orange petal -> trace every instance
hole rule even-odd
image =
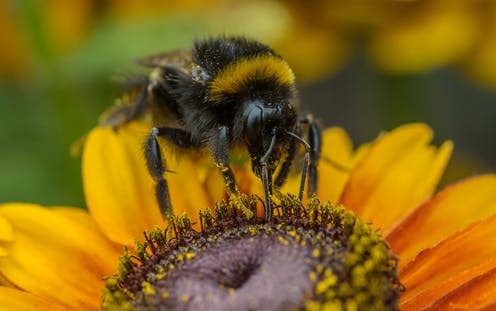
[[[492,302],[488,303],[481,307],[476,310],[478,311],[492,311],[496,310],[496,302]]]
[[[401,259],[400,266],[406,263],[416,255],[420,250],[433,245],[443,238],[477,220],[483,219],[496,213],[496,175],[483,175],[462,181],[448,187],[436,195],[430,200],[416,209],[387,235],[386,239],[393,250]]]
[[[16,289],[5,287],[0,286],[0,311],[13,311],[17,310],[28,311],[66,311],[70,309],[58,304],[49,301],[41,298],[35,295]]]
[[[103,277],[115,273],[119,253],[115,250],[114,246],[101,232],[93,230],[82,224],[58,213],[36,205],[22,204],[7,204],[0,207],[0,214],[13,226],[15,242],[8,246],[8,255],[0,258],[0,272],[17,287],[67,306],[75,310],[98,308],[100,301],[100,297],[104,284]]]
[[[402,296],[401,300],[401,310],[406,311],[412,310],[411,311],[423,309],[423,308],[446,295],[452,291],[473,279],[473,278],[481,275],[492,269],[496,268],[496,258],[491,258],[490,260],[486,261],[481,264],[468,269],[449,278],[430,288],[423,291],[414,297],[408,298],[410,296]]]
[[[154,225],[165,226],[154,196],[154,183],[147,170],[142,149],[143,143],[150,129],[135,123],[131,123],[116,130],[109,128],[95,128],[88,136],[83,154],[83,181],[86,201],[91,214],[100,227],[110,239],[119,243],[126,244],[132,243],[135,239],[141,237],[145,229],[151,229]]]
[[[463,230],[452,235],[435,246],[421,252],[416,258],[399,271],[401,281],[407,290],[401,297],[402,303],[418,304],[429,305],[429,299],[436,299],[470,279],[495,267],[496,259],[496,244],[494,240],[496,233],[496,215],[476,223]],[[427,292],[433,290],[432,294]],[[408,302],[412,299],[418,300]],[[420,294],[424,296],[416,296]]]
[[[457,288],[428,307],[423,310],[475,310],[479,308],[483,308],[487,310],[495,310],[490,308],[496,305],[496,267],[486,273],[475,278],[463,285]]]
[[[386,233],[389,228],[412,209],[430,197],[436,186],[452,151],[452,142],[446,142],[439,148],[430,145],[432,138],[432,131],[425,124],[410,124],[399,127],[379,137],[370,147],[369,151],[354,168],[342,194],[340,202],[346,207],[354,211],[362,218],[373,223],[374,227],[383,229]]]

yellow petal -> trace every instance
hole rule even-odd
[[[367,153],[354,168],[344,190],[340,201],[345,207],[354,211],[362,218],[373,223],[374,227],[382,229],[385,233],[388,229],[412,209],[420,204],[430,197],[434,190],[449,158],[452,148],[451,142],[446,142],[439,148],[429,145],[432,138],[432,131],[425,124],[410,124],[399,127],[379,137],[370,147]]]
[[[12,226],[10,224],[5,218],[0,215],[0,243],[6,241],[13,241],[14,237]]]
[[[483,308],[487,310],[494,310],[496,298],[496,267],[490,271],[469,281],[469,282],[457,288],[431,305],[423,310],[429,311],[432,310],[476,310],[479,308]]]
[[[19,310],[26,311],[66,311],[70,310],[70,309],[58,304],[54,303],[32,294],[16,289],[5,287],[0,286],[0,311],[15,311]]]
[[[433,245],[443,238],[463,228],[477,220],[483,219],[496,213],[496,175],[483,175],[462,181],[448,187],[436,195],[430,200],[416,209],[387,235],[386,239],[392,249],[401,259],[400,266],[406,263],[416,255],[420,250]]]
[[[87,229],[93,231],[98,234],[104,239],[108,239],[108,238],[94,220],[89,213],[85,210],[77,208],[62,206],[52,206],[48,208],[52,211],[52,212],[63,216],[67,218],[71,221],[74,221],[85,227]],[[122,245],[113,241],[109,240],[113,247],[118,253],[122,253],[123,249]]]
[[[85,210],[77,208],[62,206],[50,206],[49,209],[54,213],[64,216],[73,221],[77,221],[80,224],[91,230],[102,231],[97,225],[93,219],[92,219],[90,214]]]
[[[103,277],[115,273],[117,260],[120,254],[103,234],[65,216],[36,205],[20,204],[5,204],[0,209],[0,213],[13,227],[15,238],[15,242],[8,246],[8,256],[0,258],[0,272],[17,287],[67,306],[75,310],[98,308],[100,301],[100,297],[104,284]]]
[[[147,170],[142,149],[143,143],[150,130],[136,123],[131,123],[115,131],[110,128],[96,128],[88,136],[83,153],[83,182],[87,205],[92,216],[108,237],[114,241],[124,244],[132,243],[137,238],[141,237],[144,230],[152,228],[154,225],[165,226],[154,196],[154,183]]]
[[[6,256],[8,252],[7,251],[6,246],[8,243],[13,241],[14,237],[12,226],[10,224],[5,218],[0,215],[0,257],[5,256]]]
[[[431,298],[436,298],[446,292],[470,279],[495,268],[496,250],[496,243],[493,242],[496,235],[496,214],[490,218],[474,224],[463,230],[452,235],[435,246],[421,252],[416,258],[401,269],[399,273],[401,282],[407,289],[401,298],[402,302],[407,302],[423,292],[433,289],[436,291]],[[426,299],[430,296],[427,292]],[[428,301],[425,302],[428,306]]]
[[[225,198],[227,194],[223,179],[218,169],[211,169],[207,171],[205,179],[204,184],[208,197],[208,206],[213,207],[215,203]]]
[[[0,286],[15,288],[15,285],[2,274],[0,270]]]
[[[241,193],[255,194],[263,198],[264,193],[262,183],[260,179],[253,173],[249,165],[246,165],[241,167],[237,166],[232,167],[237,183],[238,189]]]
[[[337,202],[341,194],[345,184],[348,179],[353,163],[353,146],[351,140],[345,131],[340,128],[334,127],[324,131],[322,137],[322,150],[321,159],[318,168],[319,179],[318,190],[318,197],[323,200],[328,200],[334,203]],[[338,165],[342,167],[337,167]]]
[[[338,201],[345,184],[348,179],[353,167],[365,153],[363,151],[367,150],[367,145],[362,145],[358,150],[354,152],[351,140],[345,131],[342,128],[334,127],[323,131],[322,136],[322,149],[321,158],[318,167],[318,197],[322,200],[328,200],[334,203]],[[299,190],[301,179],[301,172],[297,172],[293,171],[293,174],[289,176],[282,188],[282,192],[297,194]]]
[[[166,178],[169,185],[169,189],[171,196],[171,201],[175,215],[180,215],[184,213],[187,213],[192,221],[198,223],[198,212],[203,209],[209,207],[209,198],[208,196],[202,180],[199,179],[198,167],[195,166],[195,163],[186,158],[184,158],[174,161],[171,157],[167,162],[172,164],[167,166],[175,173],[166,174]]]

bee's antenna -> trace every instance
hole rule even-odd
[[[303,166],[303,170],[300,185],[298,196],[299,200],[302,200],[304,191],[306,178],[309,165],[310,157],[310,152],[311,148],[309,144],[303,139],[293,132],[287,131],[286,133],[304,146],[306,150],[305,152],[305,156]]]
[[[270,222],[272,215],[272,208],[270,195],[271,189],[271,180],[269,180],[269,175],[267,165],[267,161],[275,145],[276,141],[276,135],[274,134],[272,138],[271,142],[265,154],[260,158],[260,163],[262,170],[262,182],[264,187],[265,209],[265,220]],[[270,179],[273,177],[270,175]]]

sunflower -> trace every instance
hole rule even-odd
[[[404,289],[397,302],[401,310],[478,310],[489,310],[496,306],[496,244],[494,238],[496,231],[496,175],[482,175],[463,180],[433,195],[452,150],[452,143],[448,141],[437,147],[431,145],[432,131],[424,124],[408,124],[382,134],[371,143],[354,149],[346,133],[338,127],[324,131],[322,157],[319,166],[319,182],[318,199],[309,197],[305,213],[314,220],[303,223],[295,217],[290,222],[291,229],[277,239],[282,246],[305,238],[293,238],[299,233],[309,232],[296,225],[315,227],[317,219],[339,219],[334,236],[346,236],[353,250],[333,241],[335,249],[346,249],[346,263],[358,267],[350,278],[362,284],[360,296],[381,294],[396,297],[400,288],[397,281],[389,288],[377,290],[377,276],[370,280],[364,278],[363,269],[380,272],[394,281],[396,272]],[[130,123],[116,131],[106,128],[96,128],[89,135],[83,154],[83,179],[88,211],[62,206],[47,208],[32,204],[14,203],[0,205],[0,310],[88,310],[102,308],[102,295],[108,297],[111,288],[139,287],[145,298],[154,297],[159,289],[146,281],[122,284],[123,277],[136,281],[136,269],[131,274],[132,264],[152,257],[165,245],[164,224],[153,196],[153,182],[147,173],[141,150],[142,140],[148,129],[137,123]],[[193,229],[194,224],[210,227],[217,221],[210,213],[198,212],[226,198],[221,177],[202,155],[185,155],[179,158],[167,151],[168,168],[175,173],[167,173],[176,215],[188,214],[190,218],[178,217],[172,221],[177,238]],[[313,284],[315,292],[325,293],[327,288],[334,287],[333,295],[347,295],[356,283],[343,286],[331,261],[314,265],[326,275],[315,283],[306,283],[294,290],[300,291]],[[316,247],[304,255],[291,252],[284,256],[292,260],[278,260],[267,281],[293,270],[298,274],[302,264],[324,256],[329,247]],[[243,159],[233,159],[240,190],[253,195],[261,194],[260,183],[245,165]],[[184,262],[196,256],[196,244],[189,244],[175,251]],[[280,193],[295,193],[299,181],[297,176],[290,178]],[[236,258],[237,252],[216,244],[216,252]],[[356,309],[357,303],[325,305],[330,309]],[[303,243],[319,244],[328,237],[323,232]],[[245,197],[245,208],[257,213],[257,202]],[[397,267],[390,269],[395,263],[381,239],[381,235],[398,258]],[[163,273],[170,265],[149,274],[162,283]],[[310,310],[316,310],[324,306],[310,300],[303,305]],[[273,227],[264,225],[264,232],[281,231],[281,225]],[[231,228],[217,230],[217,235],[231,234]],[[203,261],[208,266],[219,264],[209,259],[206,254]],[[224,204],[217,204],[217,214],[225,213]],[[280,205],[290,206],[283,194]],[[161,298],[175,294],[161,290]],[[263,238],[255,241],[263,246],[267,240]],[[177,301],[188,301],[186,296],[178,296]],[[373,260],[362,260],[365,253]],[[143,238],[145,231],[145,242],[132,243]],[[282,292],[289,300],[291,292]],[[189,276],[194,276],[195,270],[189,270]]]

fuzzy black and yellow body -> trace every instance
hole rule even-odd
[[[139,61],[141,65],[153,68],[151,74],[136,84],[139,92],[133,105],[117,107],[106,116],[103,124],[115,127],[139,116],[146,111],[152,111],[154,126],[145,144],[145,155],[150,173],[156,182],[156,195],[162,212],[165,217],[172,212],[167,184],[164,175],[166,167],[160,152],[157,138],[162,137],[174,145],[183,148],[205,148],[210,151],[225,180],[228,192],[237,193],[235,178],[229,165],[229,151],[235,146],[245,146],[250,156],[253,172],[261,179],[264,186],[266,219],[272,216],[270,197],[273,185],[282,186],[300,143],[306,147],[306,152],[300,192],[301,197],[305,183],[307,169],[309,173],[309,192],[316,192],[316,168],[320,151],[320,131],[310,117],[298,117],[294,74],[286,61],[269,47],[256,41],[240,37],[227,37],[223,36],[197,41],[191,51],[178,51],[156,55]],[[302,138],[300,124],[307,123],[308,142]],[[273,183],[273,174],[280,164],[280,169]]]

